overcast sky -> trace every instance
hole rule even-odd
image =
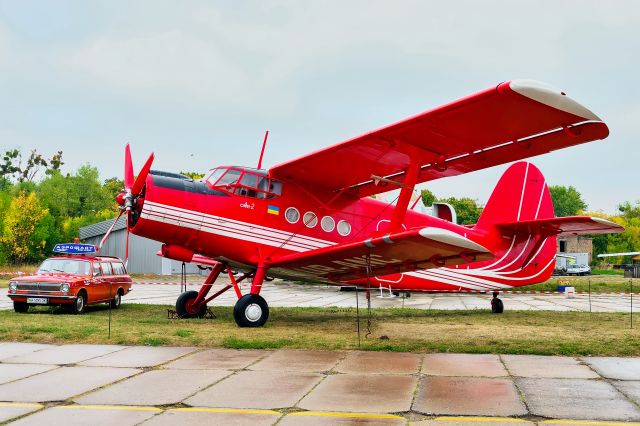
[[[218,165],[234,164],[255,166],[265,128],[271,133],[264,164],[268,167],[508,80],[530,77],[557,86],[600,116],[610,126],[610,138],[534,158],[550,184],[573,185],[582,193],[590,209],[614,212],[618,202],[640,200],[637,190],[640,177],[638,142],[640,134],[640,105],[638,81],[640,70],[640,3],[636,1],[334,1],[96,1],[0,0],[0,148],[36,149],[47,155],[64,150],[65,171],[73,171],[86,161],[98,167],[102,178],[122,175],[124,144],[130,141],[137,170],[151,151],[156,153],[155,169],[203,171]],[[470,196],[484,203],[506,166],[421,185],[441,196]]]

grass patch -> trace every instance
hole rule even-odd
[[[616,274],[614,275],[569,276],[553,277],[545,282],[538,284],[522,287],[517,287],[510,290],[516,291],[556,291],[559,285],[567,285],[575,287],[576,291],[583,292],[589,291],[589,285],[592,292],[627,292],[631,290],[630,278],[625,278],[621,275]],[[633,283],[633,287],[634,291],[640,291],[640,280],[635,279]]]
[[[42,307],[33,308],[26,314],[18,314],[12,311],[0,311],[0,338],[4,340],[54,343],[103,343],[131,345],[160,345],[266,349],[284,348],[313,349],[358,349],[355,309],[333,308],[271,308],[271,316],[266,326],[261,328],[238,328],[233,320],[232,307],[215,307],[216,320],[199,319],[177,320],[167,319],[165,306],[124,304],[121,309],[112,311],[111,339],[107,338],[108,320],[107,306],[89,306],[85,315],[78,316],[66,314],[62,309]],[[629,329],[629,314],[539,311],[508,311],[501,315],[495,315],[486,310],[464,311],[440,311],[392,308],[394,309],[372,309],[371,335],[366,339],[366,315],[361,322],[361,349],[382,351],[489,353],[559,355],[640,356],[640,329]]]

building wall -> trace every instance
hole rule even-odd
[[[589,263],[591,263],[592,259],[593,247],[593,243],[592,238],[583,236],[569,236],[567,237],[562,237],[557,239],[557,252],[562,253],[588,253]],[[565,244],[561,244],[562,241]],[[562,247],[565,250],[561,250]]]
[[[128,271],[131,273],[138,273],[161,274],[163,258],[155,254],[161,249],[161,244],[162,243],[132,234],[130,236]],[[122,229],[113,231],[105,243],[100,252],[102,255],[116,256],[124,260],[126,252],[126,230]],[[171,274],[181,274],[182,262],[171,260]],[[86,238],[82,241],[89,244],[98,245],[105,234],[92,237]],[[186,272],[189,274],[202,274],[202,272],[195,264],[186,264]],[[167,263],[167,258],[163,260]]]

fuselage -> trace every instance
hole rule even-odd
[[[145,191],[138,201],[137,212],[132,216],[131,231],[135,234],[163,242],[171,253],[196,253],[215,259],[224,260],[239,268],[249,270],[278,256],[363,240],[373,235],[381,235],[389,225],[394,206],[372,198],[353,199],[346,194],[333,197],[311,193],[291,183],[284,184],[269,179],[265,171],[236,167],[223,167],[215,170],[201,182],[176,176],[151,174],[147,177]],[[366,284],[398,290],[425,291],[487,291],[531,284],[546,280],[554,269],[555,237],[550,237],[541,245],[535,247],[532,235],[506,235],[491,227],[462,226],[431,216],[408,210],[402,225],[406,229],[417,227],[436,227],[446,229],[466,237],[491,250],[495,257],[486,261],[370,278]],[[235,181],[219,182],[231,170],[239,172]],[[271,271],[268,275],[291,279],[295,274]]]

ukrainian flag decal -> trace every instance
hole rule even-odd
[[[267,213],[277,215],[279,215],[280,209],[278,206],[268,205],[267,212]]]

